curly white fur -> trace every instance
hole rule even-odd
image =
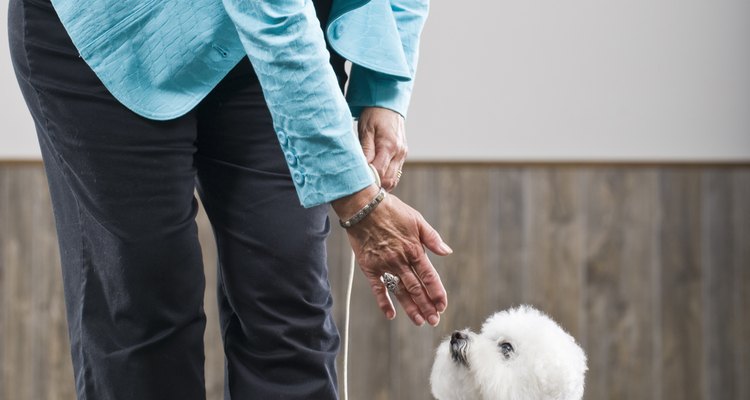
[[[583,397],[585,373],[587,369],[585,353],[570,335],[549,317],[530,306],[521,306],[491,315],[484,324],[480,334],[466,330],[453,333],[453,345],[450,336],[438,347],[430,379],[433,395],[439,400],[579,400]]]

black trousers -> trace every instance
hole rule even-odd
[[[205,323],[203,300],[205,282],[196,225],[196,187],[211,221],[218,247],[220,323],[225,351],[227,399],[336,399],[335,359],[340,341],[331,313],[332,304],[325,257],[325,240],[330,230],[326,206],[305,209],[300,206],[257,79],[245,58],[192,112],[172,121],[151,121],[134,114],[113,98],[77,53],[48,0],[10,0],[9,33],[13,63],[21,89],[35,122],[49,183],[60,246],[65,298],[78,399],[188,400],[205,398],[203,338]]]

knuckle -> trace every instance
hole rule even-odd
[[[387,296],[383,295],[385,296],[379,297],[377,303],[378,303],[378,307],[385,312],[389,310],[393,307],[392,306],[390,302],[387,297]]]
[[[439,239],[440,239],[439,234],[434,230],[430,228],[431,229],[426,229],[426,231],[424,235],[428,240],[435,241]]]
[[[424,271],[420,276],[421,281],[426,285],[428,285],[439,282],[440,280],[439,276],[435,271],[430,269],[431,270]]]
[[[422,294],[422,288],[420,283],[418,282],[410,282],[409,284],[404,286],[406,290],[412,297],[416,297]]]
[[[427,222],[423,216],[422,213],[415,209],[413,209],[412,212],[413,217],[418,221],[421,223]]]
[[[372,283],[371,286],[371,290],[373,294],[377,297],[381,296],[379,295],[384,295],[386,290],[384,286],[378,282],[379,283]]]
[[[407,258],[411,263],[413,263],[421,258],[422,252],[422,246],[418,244],[414,243],[409,243],[404,246],[404,251]]]
[[[376,269],[372,267],[375,265],[371,257],[367,256],[363,256],[361,257],[356,257],[356,261],[364,275],[371,281],[378,279],[379,275],[378,276]]]
[[[383,255],[383,259],[386,264],[390,265],[394,265],[398,264],[400,260],[399,261],[400,258],[396,252],[390,251]]]

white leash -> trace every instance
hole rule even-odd
[[[353,286],[353,281],[356,264],[354,252],[352,250],[351,257],[350,270],[346,295],[345,316],[345,324],[343,358],[343,395],[344,400],[349,400],[348,391],[348,366],[349,344],[350,313],[352,292]]]
[[[343,357],[343,396],[344,400],[349,400],[348,391],[348,367],[349,349],[350,327],[350,322],[351,300],[352,296],[354,275],[355,275],[356,261],[353,249],[351,252],[351,261],[346,294],[344,332]],[[381,185],[381,181],[379,175],[373,165],[369,164],[379,188]]]

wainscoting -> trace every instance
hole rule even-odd
[[[393,323],[385,320],[376,307],[364,278],[358,272],[354,287],[350,373],[351,399],[430,400],[428,380],[434,347],[455,328],[478,327],[490,312],[522,303],[533,304],[549,313],[580,341],[589,356],[586,399],[750,399],[750,201],[750,166],[508,165],[408,164],[397,195],[420,210],[456,252],[448,258],[432,257],[448,290],[450,304],[438,328],[414,327],[401,315]],[[42,165],[5,163],[0,167],[0,399],[19,400],[74,399],[72,371],[69,359],[56,240]],[[205,295],[209,324],[206,335],[206,380],[209,400],[222,398],[223,357],[216,321],[214,293],[210,290]],[[340,328],[343,324],[343,309],[349,250],[344,233],[335,227],[329,241],[330,268]],[[199,216],[209,290],[215,284],[215,252],[206,217]]]

